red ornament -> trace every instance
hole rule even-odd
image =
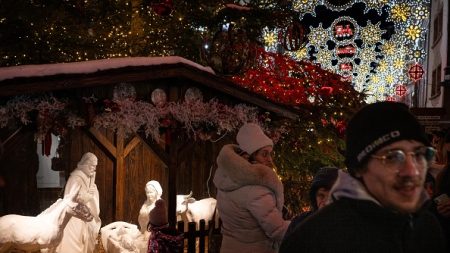
[[[320,88],[320,91],[322,95],[329,96],[333,93],[333,87],[325,86],[324,86]]]
[[[405,85],[399,84],[395,87],[395,93],[396,95],[401,97],[405,95],[407,92],[407,87]]]
[[[159,15],[162,16],[166,16],[170,15],[173,9],[173,0],[164,0],[162,1],[153,1],[153,3],[151,5],[152,9]]]
[[[282,44],[286,50],[291,51],[296,51],[305,46],[307,41],[306,30],[298,21],[293,21],[286,29],[282,38]]]
[[[423,68],[420,64],[416,63],[413,65],[412,65],[408,71],[409,77],[415,82],[422,79],[424,74],[424,70]]]

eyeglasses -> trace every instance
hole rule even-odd
[[[379,156],[375,155],[371,155],[371,157],[377,159],[382,160],[383,164],[389,167],[398,168],[404,165],[406,161],[406,156],[409,155],[412,157],[414,162],[418,165],[425,166],[434,159],[436,152],[435,148],[423,146],[411,152],[404,152],[403,150],[399,149],[390,150],[386,155]]]

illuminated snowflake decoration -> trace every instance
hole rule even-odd
[[[382,60],[382,62],[381,60],[376,68],[377,71],[384,72],[388,69],[388,66],[385,60]]]
[[[306,47],[304,47],[296,51],[292,52],[289,51],[288,54],[289,55],[293,58],[297,60],[307,59],[309,56],[308,57],[308,52]]]
[[[294,0],[292,3],[293,9],[299,12],[301,15],[302,16],[307,13],[314,13],[314,10],[316,6],[319,2],[319,0]]]
[[[333,59],[333,55],[332,51],[331,51],[324,49],[320,49],[316,55],[317,61],[318,62],[322,64],[322,66],[327,65],[327,63],[330,63],[331,65],[331,60]]]
[[[401,22],[406,22],[406,21],[411,14],[411,7],[406,3],[400,3],[395,5],[394,5],[391,10],[391,16],[394,21]]]
[[[416,62],[417,62],[424,58],[425,52],[424,48],[416,48],[418,49],[413,49],[412,55],[411,55],[413,60]]]
[[[356,69],[358,73],[358,77],[364,77],[366,80],[368,76],[370,71],[370,66],[366,64],[362,64],[355,68],[355,71]]]
[[[370,79],[372,83],[376,85],[379,84],[381,79],[380,78],[378,75],[372,75]]]
[[[393,41],[388,41],[384,43],[381,48],[382,52],[382,54],[390,56],[395,54],[396,50],[396,46]]]
[[[404,66],[405,63],[403,59],[401,58],[396,58],[393,63],[393,65],[394,69],[399,70],[401,70]]]
[[[425,7],[421,5],[414,8],[414,13],[415,17],[419,20],[423,20],[427,19],[429,14],[429,10]]]
[[[370,62],[376,62],[376,57],[378,54],[375,50],[375,48],[373,47],[366,47],[360,50],[359,58],[360,58],[362,63],[369,63],[370,65]]]
[[[263,33],[263,37],[265,45],[271,48],[276,46],[277,41],[278,37],[276,32],[268,30]]]
[[[414,41],[420,38],[422,33],[422,29],[417,25],[409,25],[406,29],[405,34],[407,38],[413,41]]]
[[[327,41],[331,39],[328,31],[323,28],[321,23],[318,27],[313,29],[308,35],[308,40],[310,41],[310,45],[317,47],[323,47],[325,46]]]
[[[393,74],[389,74],[387,75],[386,75],[385,79],[387,84],[393,84],[396,80]]]
[[[383,32],[380,28],[380,23],[378,23],[374,25],[369,22],[367,26],[361,29],[361,33],[360,36],[364,43],[368,45],[373,45],[381,40],[381,36]]]
[[[369,10],[373,9],[377,10],[380,15],[381,13],[382,7],[387,4],[388,4],[389,1],[387,0],[366,0],[365,3],[366,3],[366,7],[365,12],[369,11]]]

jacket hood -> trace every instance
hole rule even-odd
[[[284,201],[284,197],[283,186],[277,175],[273,169],[261,164],[253,164],[238,154],[236,153],[237,145],[229,144],[222,148],[217,158],[218,167],[215,173],[213,181],[216,187],[220,190],[225,192],[232,191],[247,185],[259,185],[264,186],[270,189],[275,193],[277,201],[277,208],[282,208]]]
[[[328,203],[331,203],[342,198],[348,198],[353,199],[370,201],[375,203],[380,206],[382,206],[380,202],[373,197],[366,189],[362,182],[349,174],[339,169],[338,176],[336,182],[330,191],[330,198],[328,199]],[[424,190],[421,194],[420,203],[423,205],[428,199],[428,198]]]

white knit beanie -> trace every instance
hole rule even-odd
[[[237,134],[236,140],[239,146],[242,150],[246,152],[250,155],[261,148],[268,146],[273,146],[273,142],[270,138],[266,136],[261,128],[258,124],[252,123],[245,123],[240,129]]]

